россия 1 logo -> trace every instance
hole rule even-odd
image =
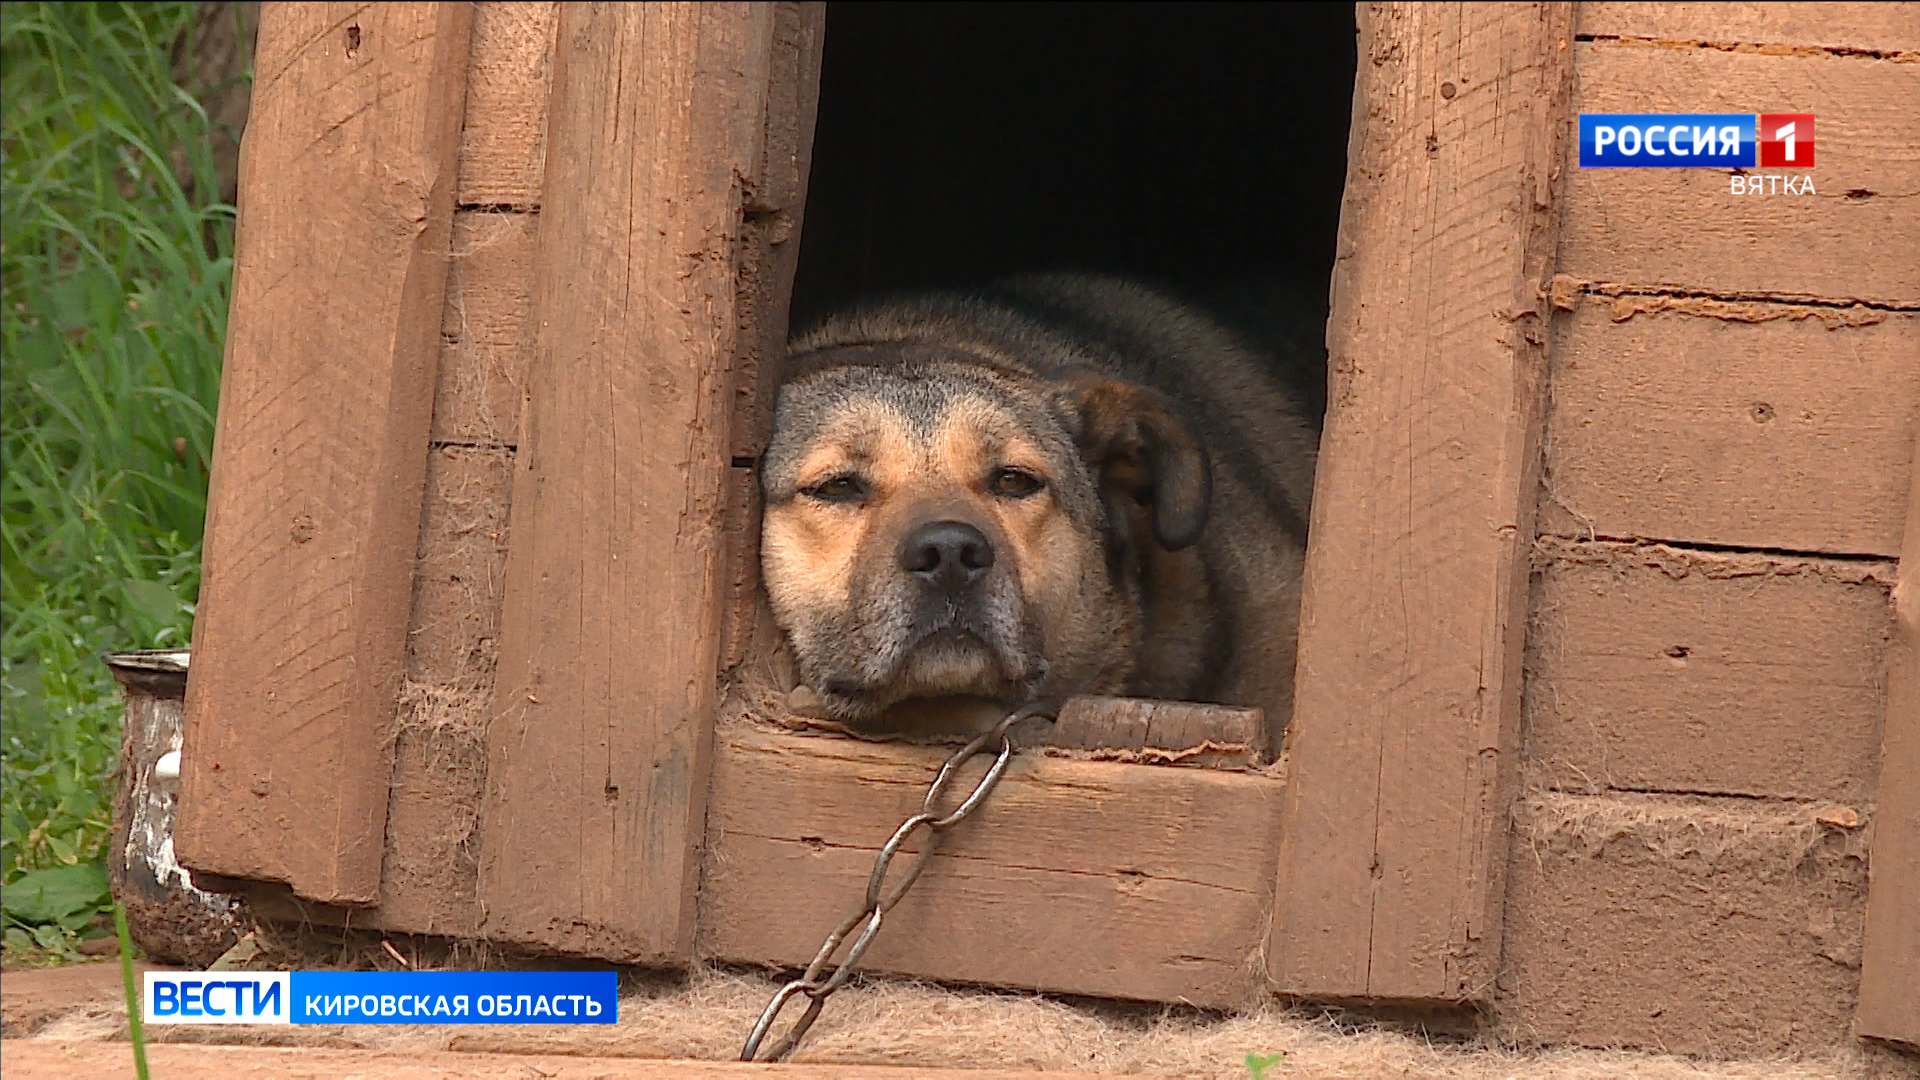
[[[1763,167],[1812,168],[1815,162],[1814,116],[1807,114],[1580,114],[1580,166],[1585,167],[1695,167],[1748,168]]]
[[[1813,114],[1762,114],[1759,118],[1760,131],[1759,148],[1760,166],[1765,167],[1810,168],[1814,165],[1815,148],[1814,119]]]

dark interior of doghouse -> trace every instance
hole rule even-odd
[[[1115,272],[1149,280],[1226,315],[1279,357],[1279,369],[1317,410],[1325,400],[1324,325],[1342,189],[1355,63],[1355,23],[1351,4],[1125,3],[830,3],[816,136],[793,309],[796,330],[861,297],[931,287],[968,286],[1019,272],[1070,269]]]

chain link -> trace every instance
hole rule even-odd
[[[1052,715],[1049,706],[1036,703],[1017,709],[945,760],[924,798],[921,811],[907,818],[881,848],[868,881],[863,908],[843,921],[828,936],[802,976],[784,985],[771,999],[751,1031],[739,1059],[752,1062],[779,1015],[795,997],[805,995],[810,1002],[793,1028],[774,1044],[764,1060],[778,1062],[793,1052],[822,1010],[827,998],[847,983],[880,930],[885,914],[900,901],[925,867],[945,831],[971,815],[997,786],[1016,751],[1008,730],[1022,720]],[[936,808],[951,788],[962,766],[994,745],[995,758],[982,779],[955,809],[942,815]],[[913,835],[923,828],[927,830],[925,843],[890,889],[884,887],[894,858]],[[840,963],[827,975],[828,966],[847,938],[864,920],[864,926]]]

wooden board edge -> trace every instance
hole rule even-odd
[[[1384,865],[1376,822],[1417,817],[1376,789],[1362,815],[1349,815],[1339,776],[1314,776],[1315,763],[1296,752],[1301,731],[1320,726],[1321,756],[1352,757],[1356,735],[1330,729],[1364,722],[1363,688],[1329,695],[1353,699],[1347,715],[1301,716],[1298,697],[1287,752],[1295,778],[1286,795],[1274,917],[1266,945],[1269,989],[1295,998],[1460,1004],[1490,1000],[1497,968],[1504,887],[1507,811],[1516,775],[1529,561],[1539,479],[1548,316],[1547,291],[1557,252],[1567,106],[1572,94],[1572,3],[1525,4],[1534,24],[1491,64],[1481,61],[1476,92],[1487,92],[1487,66],[1509,79],[1533,69],[1531,90],[1516,90],[1510,119],[1521,132],[1521,166],[1507,193],[1515,277],[1464,302],[1490,304],[1506,325],[1503,343],[1512,360],[1493,388],[1509,408],[1509,421],[1479,435],[1498,468],[1485,519],[1458,523],[1462,534],[1494,528],[1492,571],[1476,590],[1486,598],[1477,694],[1464,708],[1470,715],[1467,760],[1452,762],[1466,777],[1464,833],[1449,842],[1468,854],[1452,874],[1454,895],[1443,941],[1422,936],[1408,910],[1378,910],[1381,881],[1400,877],[1404,867]],[[1406,130],[1390,130],[1389,111],[1369,99],[1368,80],[1404,49],[1421,47],[1403,32],[1382,57],[1383,30],[1392,21],[1415,17],[1415,6],[1361,4],[1358,81],[1328,338],[1331,388],[1328,432],[1364,374],[1351,343],[1361,310],[1395,311],[1396,281],[1355,282],[1349,261],[1362,243],[1398,242],[1376,225],[1369,237],[1353,213],[1356,186],[1377,186],[1383,178],[1364,175],[1366,145],[1419,144],[1433,106],[1402,119]],[[1309,679],[1308,635],[1330,635],[1320,643],[1351,659],[1369,655],[1367,621],[1341,626],[1308,618],[1317,576],[1310,550],[1302,618],[1302,664],[1295,691]],[[1484,484],[1486,479],[1427,459],[1423,474],[1434,488]],[[1506,123],[1468,133],[1486,152],[1458,151],[1474,162],[1493,158],[1512,128]],[[1456,29],[1452,47],[1435,45],[1433,54],[1459,64],[1468,43]],[[1426,15],[1432,22],[1488,15],[1497,5],[1465,5],[1453,16]],[[1316,482],[1315,529],[1328,510],[1324,478]],[[1417,862],[1434,858],[1415,841],[1396,855]],[[1452,82],[1419,91],[1451,102]],[[1314,534],[1320,544],[1366,542],[1366,536],[1327,540],[1323,529]],[[1345,585],[1322,576],[1317,590],[1338,593]],[[1327,874],[1344,851],[1345,876]],[[1352,858],[1372,838],[1370,857]],[[1373,358],[1365,366],[1382,369],[1389,361]],[[1366,911],[1364,928],[1351,916]]]
[[[1118,1074],[995,1068],[949,1068],[905,1065],[741,1062],[682,1059],[657,1059],[558,1052],[530,1053],[523,1049],[481,1051],[457,1049],[401,1050],[345,1046],[216,1044],[205,1042],[155,1043],[146,1049],[157,1075],[389,1077],[393,1080],[464,1080],[479,1076],[541,1077],[545,1080],[1091,1080],[1096,1076],[1127,1080]],[[130,1056],[129,1046],[121,1042],[8,1037],[1,1045],[7,1063],[24,1079],[122,1075]]]
[[[499,662],[480,839],[479,886],[486,938],[557,952],[663,966],[685,965],[691,954],[729,571],[727,525],[732,379],[741,327],[736,292],[746,180],[762,144],[774,6],[676,5],[563,5],[559,17],[547,136],[551,167],[545,179],[531,318],[542,330],[528,384],[528,418],[515,468]],[[675,590],[674,633],[664,638],[631,610],[613,612],[590,578],[662,606]],[[602,830],[608,850],[556,852],[528,823],[530,814]],[[598,460],[568,439],[607,450],[620,418],[583,419],[567,410],[583,403],[627,410],[665,409],[671,423],[647,413],[610,455]],[[644,291],[665,303],[637,308],[614,302],[608,282],[651,274]],[[590,176],[585,162],[637,152],[631,172]],[[590,385],[589,361],[630,389],[609,395]],[[538,878],[543,872],[581,881],[572,899]],[[615,688],[584,711],[581,684]],[[607,336],[631,338],[617,361],[604,360]],[[690,275],[665,269],[700,247]],[[571,518],[597,498],[592,530]],[[619,133],[624,151],[609,151],[604,123]],[[604,83],[621,80],[634,90],[604,97]]]
[[[472,19],[471,5],[394,5],[368,19],[397,21],[396,8],[428,7],[434,26],[428,115],[415,137],[426,151],[412,166],[423,170],[422,218],[407,248],[391,347],[394,408],[385,425],[377,475],[358,477],[370,490],[370,536],[349,569],[348,593],[369,597],[347,616],[354,673],[342,688],[343,731],[337,760],[325,764],[343,778],[334,808],[306,806],[295,816],[268,804],[258,781],[253,789],[270,821],[250,828],[195,810],[196,796],[236,782],[211,776],[221,766],[190,754],[183,760],[183,792],[177,838],[182,863],[205,863],[222,870],[285,881],[301,896],[332,903],[369,904],[378,900],[389,793],[394,706],[405,673],[408,620],[430,437],[432,402],[440,348],[439,331],[445,296]],[[246,724],[247,705],[230,697],[236,688],[203,675],[188,688],[186,737],[226,724]],[[265,835],[286,835],[296,816],[306,828],[332,827],[334,859],[319,865],[290,864],[279,850],[233,859],[236,849],[259,848]],[[217,481],[210,480],[207,532],[212,537],[220,521]],[[274,90],[271,77],[255,87],[251,106],[256,111]],[[210,613],[204,601],[193,633],[196,647],[202,643]],[[232,380],[223,378],[220,415],[226,416]],[[288,10],[269,5],[262,22],[288,17]],[[237,335],[229,332],[226,362],[230,373]],[[299,49],[328,49],[320,40],[308,40]],[[342,230],[366,228],[364,221],[338,223]],[[235,641],[234,648],[266,647],[261,643]],[[208,560],[209,580],[217,576],[215,560]],[[236,273],[245,260],[236,246]],[[224,441],[216,431],[215,459]],[[275,179],[260,178],[270,192]],[[243,149],[243,161],[259,151]]]
[[[1887,655],[1885,730],[1871,861],[1867,917],[1855,1032],[1861,1036],[1902,1042],[1920,1049],[1920,997],[1912,989],[1920,979],[1920,438],[1917,434],[1892,609],[1894,627]]]

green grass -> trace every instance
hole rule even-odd
[[[0,107],[3,111],[4,205],[0,218],[0,346],[5,350],[0,375],[0,605],[0,878],[11,896],[30,872],[99,864],[104,845],[120,726],[120,693],[97,657],[107,650],[185,645],[198,584],[206,479],[230,282],[233,209],[219,203],[206,114],[171,77],[172,50],[194,21],[192,3],[7,3],[0,5]],[[7,905],[6,952],[66,952],[82,930]]]
[[[115,903],[112,912],[119,946],[118,953],[121,969],[124,993],[128,1011],[129,1035],[133,1053],[137,1080],[149,1080],[149,1071],[144,1034],[140,991],[133,967],[134,949],[123,904]],[[1254,1059],[1249,1054],[1249,1065]]]

